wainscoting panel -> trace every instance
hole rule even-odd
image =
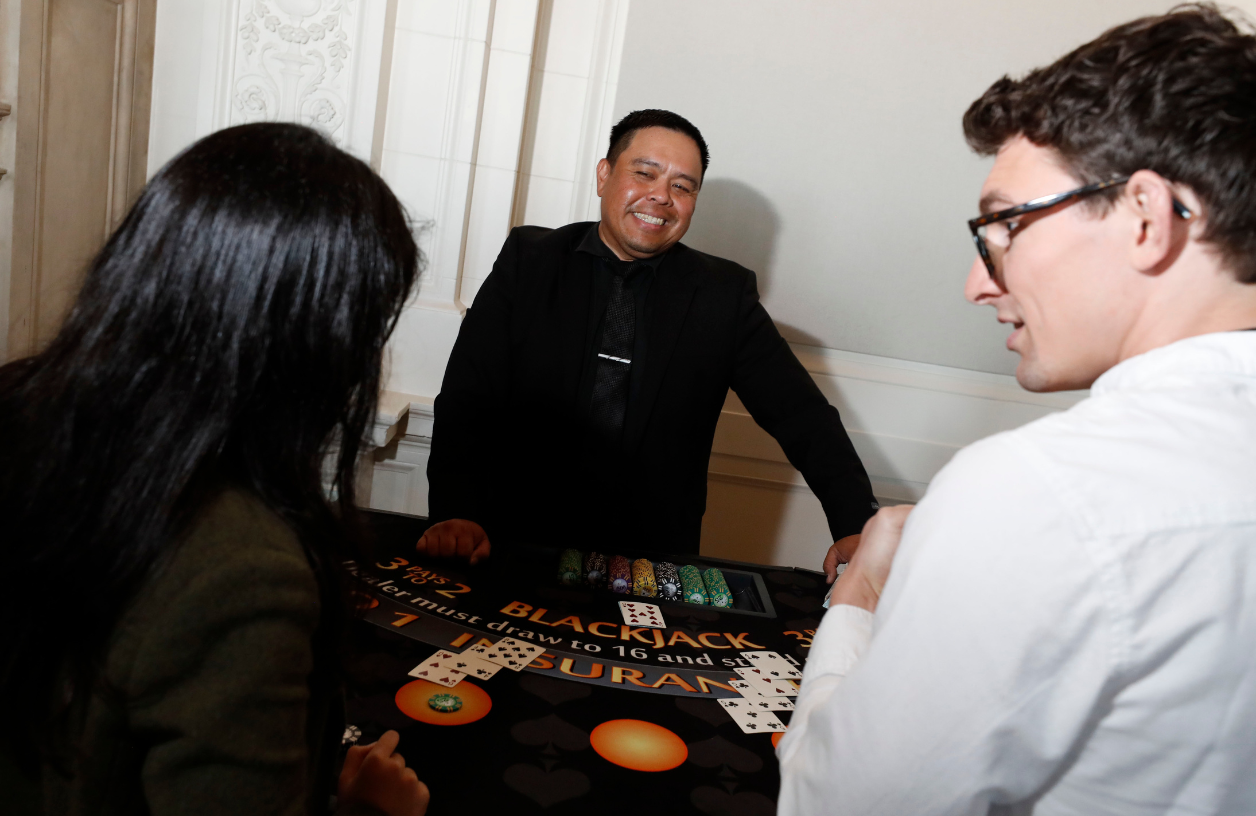
[[[986,436],[1021,425],[1077,403],[1085,393],[1037,394],[1026,392],[1010,377],[797,345],[793,350],[840,413],[871,479],[876,497],[884,504],[911,503],[923,496],[929,482],[960,448]],[[717,427],[709,469],[707,512],[704,521],[701,550],[707,555],[757,562],[817,568],[831,541],[821,506],[775,441],[757,425],[736,396],[730,392]],[[402,512],[426,514],[426,468],[433,422],[430,399],[389,392],[384,398],[376,431],[371,507]]]

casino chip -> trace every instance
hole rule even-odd
[[[452,713],[457,711],[462,708],[463,704],[461,698],[455,695],[446,693],[439,693],[432,696],[428,699],[428,706],[433,710],[444,713]]]
[[[712,606],[723,608],[732,607],[732,596],[723,574],[716,568],[708,568],[701,576],[707,591],[708,603]]]
[[[615,555],[609,561],[609,587],[614,593],[625,594],[631,589],[633,577],[630,564],[627,558],[621,555]]]
[[[593,551],[588,554],[583,567],[588,585],[595,588],[601,588],[605,586],[607,581],[607,560],[605,555]]]
[[[583,576],[583,559],[581,553],[574,549],[566,549],[561,554],[558,567],[558,574],[559,580],[562,584],[570,586],[578,584]]]
[[[356,745],[363,735],[361,729],[353,725],[347,725],[342,736],[342,745]]]
[[[701,605],[705,605],[710,601],[700,573],[697,568],[691,565],[684,565],[679,568],[678,574],[682,584],[683,598],[685,602]]]
[[[654,568],[658,592],[658,596],[665,600],[678,601],[682,600],[682,586],[677,567],[669,562],[658,562]]]

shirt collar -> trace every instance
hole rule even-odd
[[[1099,377],[1092,386],[1091,395],[1163,385],[1174,382],[1184,384],[1218,376],[1256,377],[1256,331],[1230,331],[1211,333],[1183,339],[1130,358],[1113,367]]]
[[[613,261],[619,262],[621,260],[605,244],[598,233],[599,222],[594,222],[590,227],[577,247],[577,251],[590,254]],[[639,260],[635,262],[648,266],[651,270],[656,271],[660,263],[667,253],[665,252],[650,258]]]

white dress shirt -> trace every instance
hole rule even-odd
[[[854,606],[835,606],[826,614],[814,639],[795,713],[778,751],[782,775],[779,814],[1085,814],[1256,814],[1256,332],[1228,332],[1190,338],[1127,360],[1098,378],[1088,398],[1069,410],[968,446],[940,472],[908,522],[875,616]]]

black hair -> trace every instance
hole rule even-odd
[[[666,110],[656,109],[644,109],[631,112],[621,119],[611,130],[607,155],[608,162],[613,165],[629,145],[636,131],[651,127],[660,127],[682,133],[690,137],[695,142],[700,154],[703,177],[709,164],[709,152],[707,144],[697,127],[680,115]]]
[[[227,128],[198,141],[157,173],[93,262],[65,323],[45,351],[0,368],[0,556],[0,708],[13,740],[36,740],[55,709],[88,692],[111,629],[125,606],[216,490],[234,484],[256,495],[294,529],[320,582],[325,621],[346,617],[336,570],[340,557],[352,557],[353,476],[362,440],[374,417],[381,376],[381,355],[422,263],[409,223],[393,192],[369,167],[306,126],[266,123]],[[322,477],[323,458],[336,449],[332,480],[336,500],[328,500]]]
[[[994,83],[964,114],[963,125],[968,144],[979,154],[992,155],[1019,134],[1038,146],[1054,148],[1077,179],[1088,184],[1149,168],[1170,181],[1189,186],[1202,201],[1205,218],[1204,239],[1212,242],[1239,281],[1256,284],[1256,40],[1249,23],[1240,24],[1212,4],[1187,4],[1162,15],[1144,17],[1113,28],[1045,68],[1036,69],[1018,81],[1006,76]],[[1092,198],[1098,208],[1108,207],[1122,192],[1116,189]]]

